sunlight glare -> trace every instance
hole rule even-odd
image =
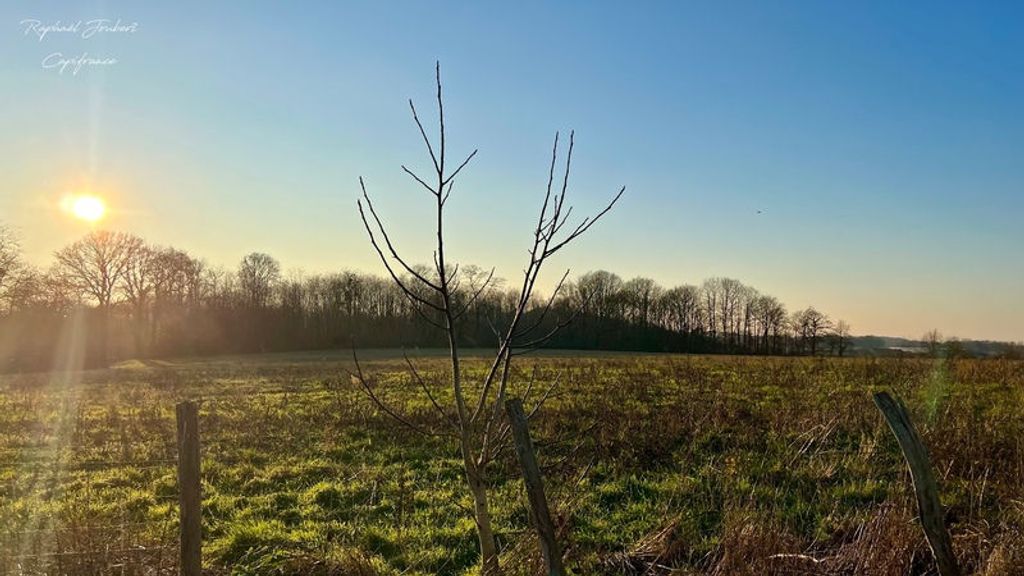
[[[66,209],[76,218],[92,223],[99,221],[106,214],[106,207],[104,201],[96,196],[88,195],[79,195],[68,199],[63,203]]]

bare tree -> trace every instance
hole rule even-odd
[[[133,338],[135,346],[135,353],[140,356],[144,354],[143,343],[147,324],[151,311],[150,307],[156,286],[162,274],[161,263],[157,257],[159,252],[143,244],[131,256],[120,283],[121,290],[130,308],[133,321]]]
[[[623,285],[622,289],[629,320],[646,328],[650,324],[655,307],[663,291],[651,278],[638,277],[628,281]]]
[[[21,255],[21,246],[14,232],[0,223],[0,312],[10,305],[10,300],[19,276],[25,267]]]
[[[623,300],[622,295],[624,283],[620,277],[614,273],[601,270],[586,273],[577,279],[570,290],[570,298],[575,306],[587,314],[595,316],[598,320],[621,319]]]
[[[25,266],[18,275],[9,292],[9,298],[12,311],[44,310],[49,313],[59,315],[66,315],[81,299],[75,288],[69,286],[54,266],[46,272],[30,266]]]
[[[700,314],[699,289],[694,285],[683,285],[671,289],[664,292],[661,297],[662,302],[661,307],[665,316],[665,324],[668,329],[688,335],[699,329],[701,319]]]
[[[752,287],[741,284],[739,292],[739,309],[738,313],[739,321],[738,329],[741,333],[740,340],[742,349],[747,352],[751,352],[754,348],[751,344],[755,321],[755,316],[760,296],[757,290]]]
[[[836,351],[840,357],[844,356],[849,345],[850,341],[850,326],[845,320],[840,320],[836,322],[833,331],[833,335],[836,345]]]
[[[746,287],[736,279],[719,277],[713,277],[704,281],[701,288],[703,299],[704,310],[707,316],[707,323],[711,338],[720,338],[727,349],[735,345],[743,329],[743,299],[745,295]]]
[[[98,231],[89,234],[80,240],[62,249],[55,254],[57,270],[68,285],[76,289],[82,294],[93,299],[101,309],[108,309],[114,301],[119,286],[133,262],[137,253],[143,248],[143,241],[136,236],[127,233]]]
[[[947,358],[953,359],[956,358],[968,358],[972,357],[972,354],[967,347],[965,342],[954,336],[945,339],[940,349],[941,353]]]
[[[756,298],[754,306],[755,312],[755,321],[760,329],[762,351],[768,353],[777,353],[779,349],[779,340],[785,328],[786,314],[786,309],[774,296],[761,295]]]
[[[928,351],[928,355],[933,358],[937,358],[941,356],[945,340],[942,334],[936,329],[931,329],[922,338]]]
[[[246,304],[257,309],[266,307],[269,303],[274,290],[281,278],[280,264],[272,257],[263,253],[254,252],[245,256],[241,262],[237,273],[240,287]]]
[[[721,299],[721,286],[723,278],[716,278],[705,279],[700,288],[702,309],[705,316],[705,325],[709,336],[713,339],[717,338],[720,327],[723,334],[726,330],[719,313],[719,303]]]
[[[812,307],[794,313],[792,320],[793,329],[801,344],[802,350],[806,351],[806,347],[810,345],[810,355],[816,355],[818,350],[818,345],[822,337],[826,335],[832,324],[828,316]]]
[[[167,323],[176,320],[185,324],[189,312],[196,308],[203,294],[206,283],[203,276],[204,268],[202,262],[183,251],[173,248],[165,247],[147,249],[144,259],[140,258],[141,274],[132,281],[138,286],[133,290],[142,296],[140,319],[142,314],[148,315],[148,348],[151,353],[157,349],[159,336]]]
[[[574,225],[568,224],[572,209],[566,202],[574,141],[571,132],[564,168],[556,184],[556,173],[559,139],[556,134],[545,193],[528,252],[529,256],[510,319],[504,327],[495,327],[498,343],[494,358],[478,386],[466,388],[459,350],[458,322],[469,306],[493,281],[493,270],[474,286],[461,282],[458,265],[450,263],[445,244],[445,208],[457,177],[476,154],[476,149],[452,169],[448,157],[439,64],[436,68],[436,95],[439,121],[438,140],[432,143],[410,99],[411,113],[433,163],[433,173],[425,179],[403,165],[403,170],[430,195],[434,207],[435,241],[432,270],[428,273],[413,266],[400,254],[373,204],[361,177],[362,198],[358,203],[359,212],[371,243],[393,281],[420,317],[446,334],[450,353],[450,382],[453,406],[443,407],[431,395],[427,386],[422,386],[459,444],[478,532],[483,574],[499,573],[498,551],[493,532],[488,494],[487,467],[508,439],[509,429],[503,418],[503,405],[508,389],[513,356],[544,345],[567,320],[559,320],[553,329],[544,324],[553,303],[563,288],[568,271],[551,294],[527,319],[536,282],[545,263],[554,255],[585,233],[612,208],[624,192],[624,186],[602,210]],[[378,406],[397,418],[403,418],[377,399],[371,382],[358,366],[355,377]],[[422,383],[417,373],[410,363],[411,372]]]
[[[119,287],[138,253],[143,247],[143,241],[138,237],[127,233],[103,231],[96,231],[57,252],[55,269],[58,276],[66,286],[79,294],[95,301],[99,309],[99,352],[101,361],[106,361],[108,352],[107,347],[110,311]]]

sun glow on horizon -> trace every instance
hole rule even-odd
[[[99,197],[89,194],[83,194],[66,197],[62,202],[62,207],[74,217],[87,222],[92,223],[97,222],[103,218],[107,210],[105,202]]]

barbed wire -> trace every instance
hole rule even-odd
[[[16,476],[5,480],[14,486],[13,493],[17,495],[19,474],[31,479],[23,494],[37,494],[51,500],[68,486],[59,487],[57,492],[42,495],[38,488],[43,483],[62,483],[64,478],[77,473],[111,470],[160,470],[171,473],[178,463],[177,457],[128,459],[120,458],[109,459],[82,457],[82,453],[114,455],[135,452],[158,455],[178,453],[177,439],[169,436],[176,429],[173,410],[157,422],[163,433],[144,438],[91,444],[79,442],[65,443],[57,430],[35,430],[28,434],[9,435],[9,440],[33,445],[7,449],[0,472],[13,472]],[[202,428],[202,460],[204,464],[234,465],[255,462],[236,453],[248,443],[239,441],[250,436],[260,444],[296,441],[297,431],[290,429],[267,435],[273,427],[235,429],[230,415],[236,412],[251,410],[251,405],[266,402],[272,410],[277,404],[286,405],[289,399],[335,393],[331,383],[320,383],[315,386],[261,390],[239,389],[194,397],[208,421]],[[123,544],[132,533],[148,531],[152,538],[167,540],[178,522],[174,511],[181,495],[150,491],[144,496],[151,502],[172,504],[166,511],[166,517],[152,520],[69,525],[55,520],[36,517],[29,521],[29,529],[0,531],[0,542],[5,544],[8,552],[25,551],[24,547],[12,550],[11,543],[45,543],[42,549],[53,548],[52,541],[78,534],[105,534],[110,545]],[[103,557],[157,553],[163,550],[177,550],[178,546],[140,545],[126,547],[11,554],[0,550],[0,566],[5,562],[34,559],[38,560],[81,557]],[[330,452],[312,445],[300,451],[307,457],[330,458]],[[81,425],[93,425],[74,414],[71,419]],[[203,474],[203,483],[213,477]],[[249,406],[239,405],[242,400]]]
[[[143,470],[164,469],[177,464],[177,459],[165,459],[163,460],[128,461],[69,462],[36,460],[4,466],[0,466],[0,471],[29,472],[42,471],[55,475],[90,471],[94,472],[99,471],[128,469],[133,470]]]
[[[169,519],[137,522],[132,522],[90,525],[69,525],[13,531],[0,531],[0,539],[11,539],[13,536],[46,533],[65,532],[81,532],[97,530],[118,529],[135,528],[147,526],[160,526],[166,529],[169,523]]]
[[[9,457],[21,457],[37,455],[56,454],[71,452],[77,453],[100,452],[124,452],[126,447],[131,446],[133,451],[164,451],[177,448],[175,441],[162,440],[155,442],[140,442],[91,444],[66,444],[51,446],[34,446],[8,447]]]
[[[0,555],[0,559],[17,560],[17,559],[38,558],[81,556],[99,556],[119,554],[146,552],[162,550],[178,550],[178,546],[145,546],[139,545],[139,547],[80,551],[56,552],[52,552],[32,554]]]

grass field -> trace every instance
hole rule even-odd
[[[888,389],[904,398],[932,454],[958,557],[969,574],[1020,575],[1024,557],[1024,363],[992,360],[808,359],[549,354],[519,362],[515,384],[559,380],[558,391],[532,425],[568,563],[575,574],[922,574],[931,570],[930,554],[914,518],[913,494],[895,441],[871,402],[871,390]],[[0,376],[0,574],[169,574],[177,571],[174,403],[183,399],[202,400],[204,563],[211,574],[469,574],[476,564],[476,536],[456,446],[445,438],[421,436],[374,409],[345,371],[352,366],[344,354],[310,354],[135,362],[93,372]],[[504,562],[512,575],[536,572],[537,555],[514,455],[509,450],[494,468],[493,505]],[[369,351],[363,368],[377,376],[380,394],[418,424],[430,427],[438,417],[396,358]],[[443,393],[444,361],[425,351],[417,362]],[[483,360],[468,360],[467,373],[483,371]]]

